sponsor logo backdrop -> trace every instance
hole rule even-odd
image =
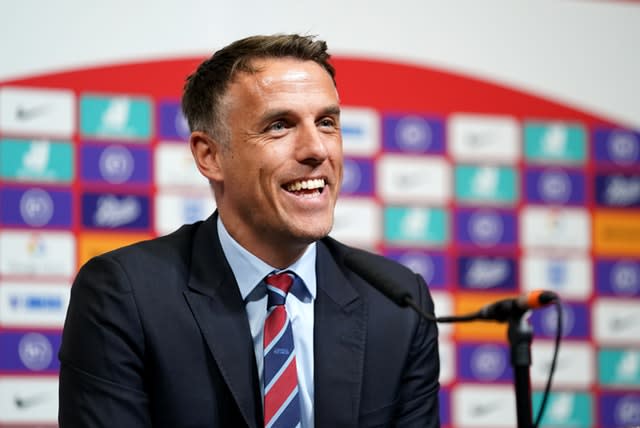
[[[499,86],[431,69],[375,61],[335,58],[343,106],[342,131],[344,136],[345,180],[332,235],[400,261],[425,277],[432,289],[438,315],[470,311],[497,299],[540,287],[554,290],[564,299],[564,338],[552,395],[543,423],[554,426],[613,427],[640,424],[640,161],[640,133],[577,110]],[[200,61],[199,57],[74,71],[0,83],[0,425],[56,425],[57,354],[70,285],[79,266],[95,255],[129,243],[170,232],[183,224],[206,218],[216,208],[209,188],[194,166],[186,142],[188,130],[179,108],[180,84]],[[442,412],[443,427],[515,427],[515,408],[505,327],[494,323],[441,326]],[[550,363],[557,318],[554,307],[535,312],[531,318],[534,331],[532,378],[536,411]]]

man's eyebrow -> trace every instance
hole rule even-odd
[[[267,123],[279,118],[282,118],[294,114],[294,110],[288,109],[273,109],[275,110],[266,111],[262,116],[260,120],[264,123]],[[339,105],[331,105],[326,107],[320,111],[320,116],[335,115],[339,116],[341,111]]]
[[[339,116],[341,111],[339,106],[337,105],[327,106],[322,112],[322,115],[337,115]]]

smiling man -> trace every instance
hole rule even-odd
[[[339,99],[325,43],[304,35],[276,35],[244,38],[216,52],[187,79],[182,104],[191,129],[190,145],[197,168],[211,184],[218,209],[208,220],[185,226],[167,236],[126,247],[92,259],[80,271],[74,283],[60,353],[61,366],[59,423],[61,427],[367,427],[371,426],[438,427],[438,366],[437,327],[387,299],[344,264],[344,256],[354,250],[328,237],[343,174]],[[365,257],[398,280],[426,312],[433,312],[433,303],[423,279],[398,264],[372,254]]]

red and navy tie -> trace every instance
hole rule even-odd
[[[292,428],[300,425],[300,407],[294,344],[291,324],[284,305],[287,296],[293,282],[293,272],[270,275],[266,278],[268,299],[267,312],[264,328],[264,424],[264,428]]]

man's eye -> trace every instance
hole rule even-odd
[[[286,128],[286,124],[282,121],[278,121],[273,123],[268,127],[268,130],[273,131],[281,131],[285,129]]]
[[[319,125],[325,127],[335,127],[335,121],[332,119],[328,118],[324,118],[319,121]]]

